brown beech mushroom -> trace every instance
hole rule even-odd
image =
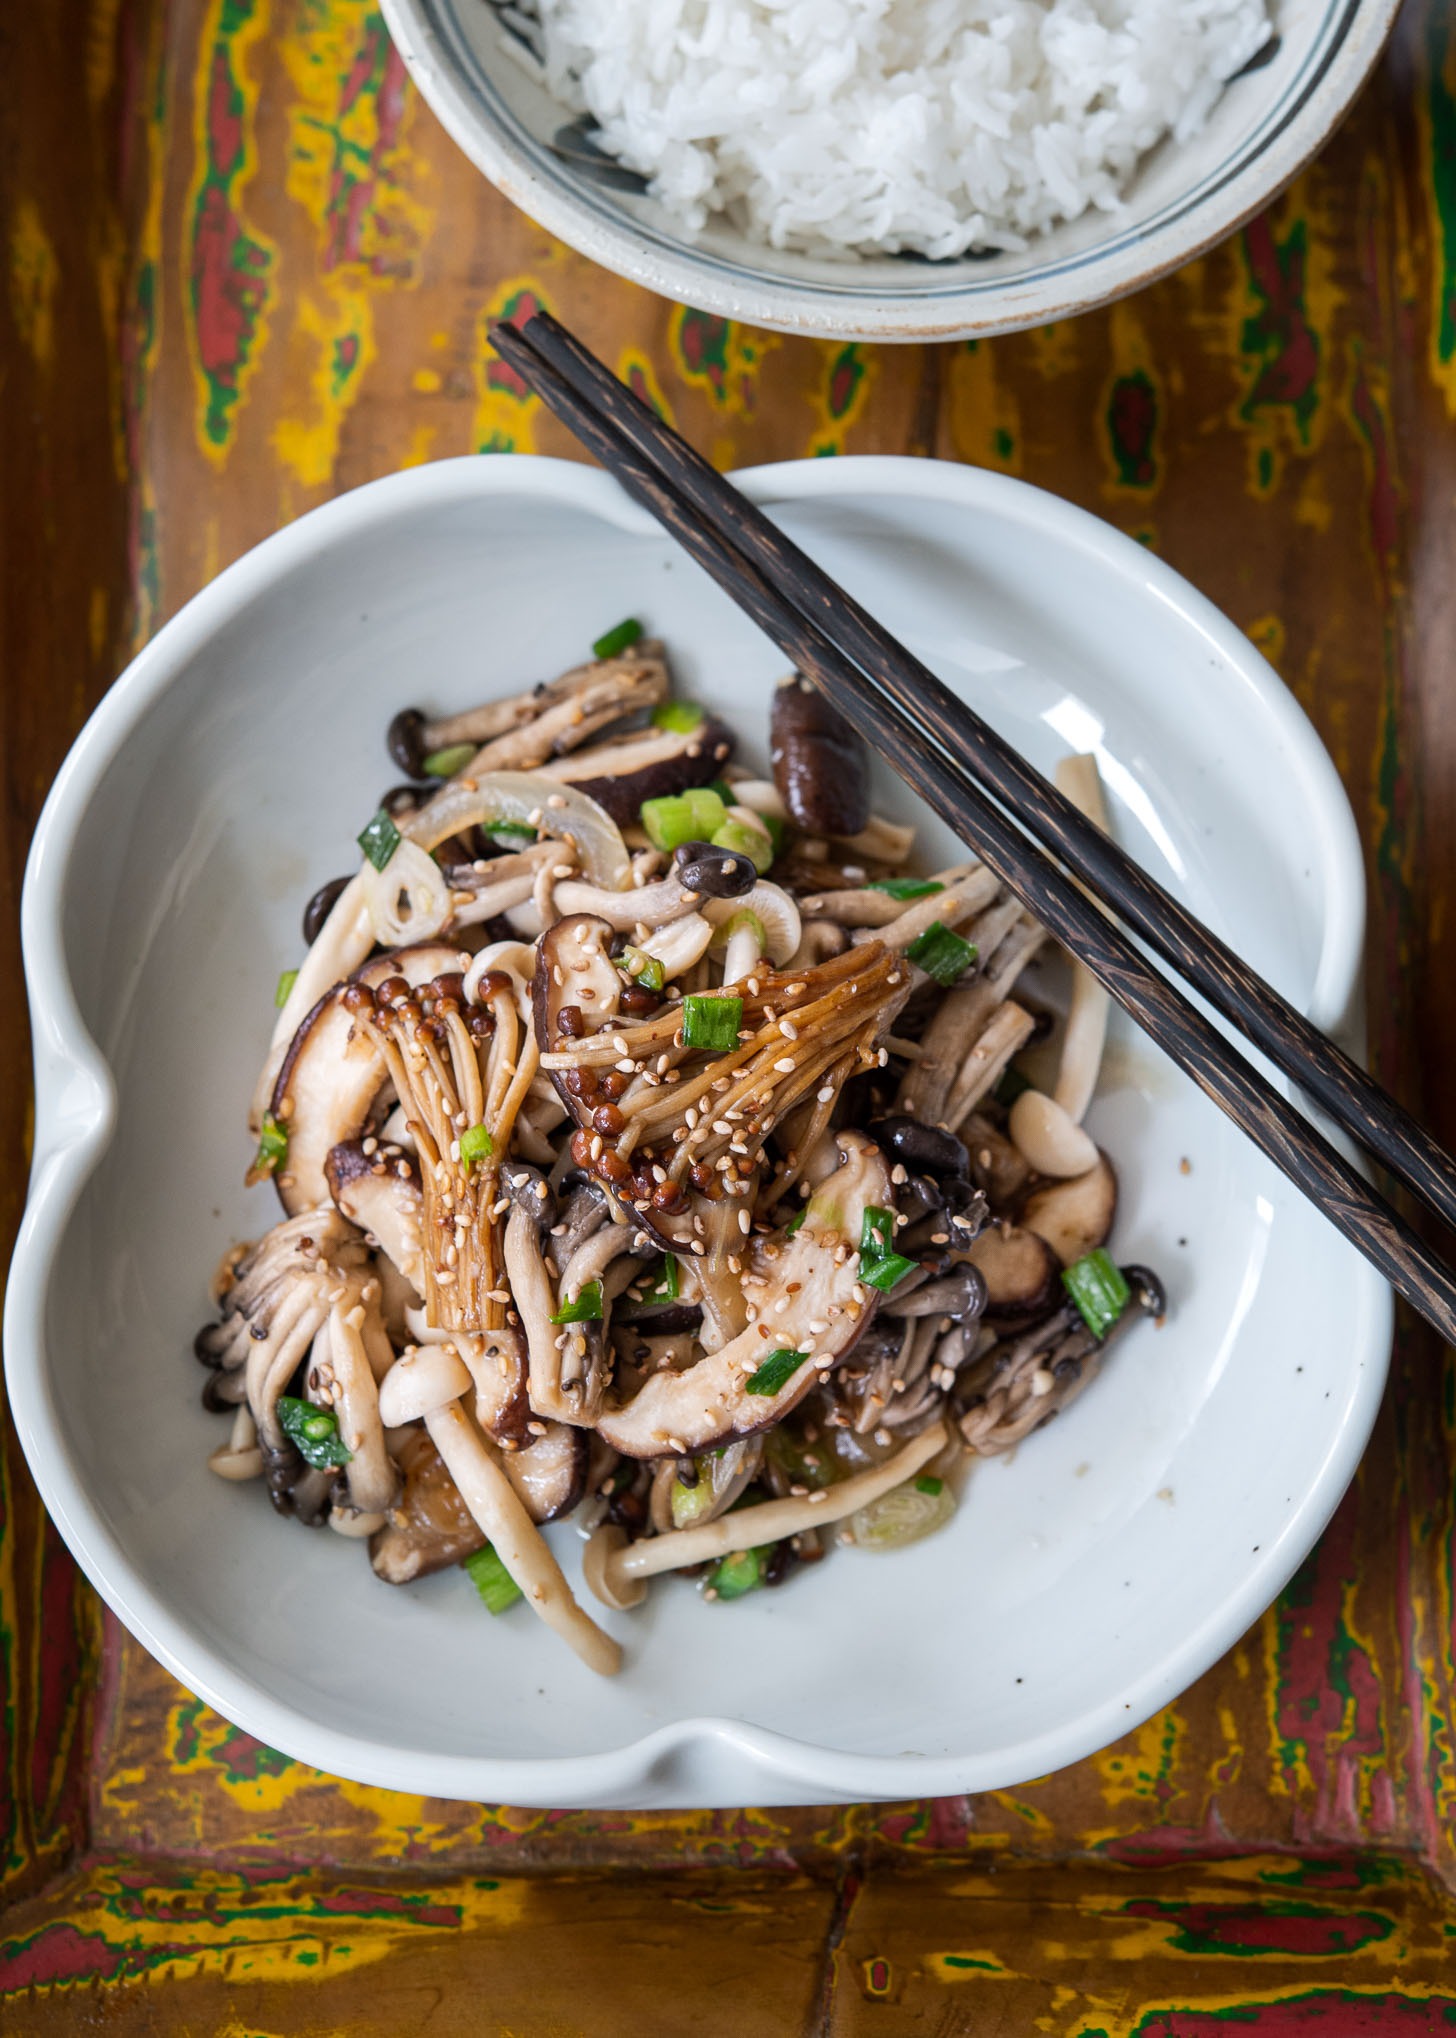
[[[1061,1262],[1046,1240],[1035,1231],[1004,1223],[987,1224],[968,1249],[968,1257],[984,1278],[986,1294],[985,1312],[988,1320],[1029,1321],[1055,1307],[1064,1295],[1060,1281]]]
[[[628,716],[656,705],[668,693],[669,677],[660,642],[642,638],[621,655],[592,662],[527,691],[452,716],[430,719],[415,707],[401,710],[389,727],[388,745],[392,759],[412,779],[424,778],[427,760],[443,752],[474,746],[474,754],[460,766],[473,775],[486,771],[535,769],[562,752],[578,748],[593,735]]]
[[[805,680],[795,675],[780,684],[773,698],[771,725],[771,757],[775,785],[794,824],[810,834],[849,837],[860,833],[870,820],[868,751],[859,733]]]
[[[962,1372],[955,1390],[962,1439],[977,1455],[990,1456],[1007,1451],[1066,1407],[1093,1379],[1107,1349],[1140,1314],[1160,1317],[1167,1306],[1159,1282],[1144,1268],[1130,1265],[1122,1270],[1131,1292],[1130,1301],[1106,1335],[1099,1341],[1069,1301],[1024,1334],[999,1341]]]
[[[1069,1180],[1056,1181],[1034,1191],[1027,1199],[1020,1216],[1022,1228],[1043,1238],[1064,1266],[1070,1266],[1109,1238],[1117,1209],[1118,1189],[1116,1175],[1106,1155],[1097,1151],[1095,1163],[1087,1173]]]

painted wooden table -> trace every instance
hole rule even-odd
[[[485,347],[486,317],[532,299],[558,309],[723,465],[810,454],[904,450],[982,464],[1047,485],[1140,537],[1218,601],[1262,647],[1318,722],[1350,789],[1369,854],[1372,1047],[1382,1075],[1456,1139],[1456,1085],[1446,1005],[1456,968],[1456,16],[1447,0],[1410,0],[1391,55],[1343,133],[1289,195],[1225,248],[1108,313],[996,343],[898,351],[786,341],[678,310],[591,269],[481,184],[407,85],[370,0],[53,0],[0,9],[0,651],[6,805],[0,842],[6,996],[0,1016],[0,1220],[8,1243],[22,1200],[29,1068],[13,907],[28,830],[67,744],[130,650],[227,560],[327,495],[402,465],[472,451],[576,452]],[[1008,1793],[890,1807],[633,1816],[528,1812],[396,1796],[317,1775],[238,1733],[177,1685],[101,1612],[42,1516],[12,1438],[3,1459],[0,2026],[19,2033],[566,2033],[1156,2033],[1422,2032],[1456,2025],[1452,1585],[1456,1388],[1449,1355],[1406,1324],[1375,1442],[1329,1533],[1279,1603],[1183,1700],[1079,1768]]]

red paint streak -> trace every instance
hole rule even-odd
[[[341,85],[339,107],[341,120],[348,115],[360,98],[375,70],[377,59],[377,38],[384,33],[382,24],[375,24],[362,38],[356,56]]]
[[[1274,1951],[1303,1956],[1323,1956],[1354,1950],[1389,1935],[1390,1921],[1374,1913],[1296,1912],[1255,1902],[1233,1904],[1217,1903],[1166,1904],[1150,1899],[1137,1899],[1123,1906],[1126,1915],[1166,1924],[1177,1933],[1197,1942],[1195,1949],[1200,1954],[1217,1950]]]
[[[209,82],[207,117],[208,156],[211,173],[224,180],[232,176],[245,147],[242,115],[234,109],[235,91],[226,50],[218,49],[213,52]]]
[[[1356,1494],[1345,1498],[1320,1543],[1279,1603],[1280,1671],[1277,1681],[1276,1722],[1281,1740],[1302,1745],[1317,1799],[1312,1814],[1301,1810],[1295,1819],[1298,1837],[1359,1839],[1358,1787],[1360,1758],[1379,1756],[1384,1747],[1381,1688],[1367,1651],[1348,1634],[1343,1619],[1345,1588],[1356,1572]],[[1292,1768],[1286,1767],[1286,1778],[1293,1792],[1298,1781]]]
[[[1150,2013],[1135,2026],[1136,2038],[1226,2038],[1231,2029],[1260,2038],[1290,2038],[1316,2030],[1325,2038],[1412,2038],[1415,2033],[1450,2032],[1450,2011],[1456,2008],[1456,1997],[1417,1999],[1390,1991],[1362,1996],[1342,1989],[1312,1991],[1278,2001],[1231,2004],[1215,2010],[1180,2008]]]
[[[520,375],[504,361],[496,357],[486,365],[485,377],[488,387],[511,395],[524,402],[530,394],[528,386]],[[515,324],[523,324],[543,308],[534,293],[528,289],[522,292],[507,305],[504,315]]]
[[[1245,229],[1244,242],[1251,277],[1264,303],[1264,309],[1249,323],[1271,346],[1247,400],[1247,410],[1267,404],[1290,406],[1302,420],[1314,402],[1319,363],[1318,344],[1304,313],[1305,248],[1302,236],[1295,230],[1282,246],[1276,242],[1268,214],[1259,216]]]
[[[1165,1862],[1193,1859],[1206,1860],[1237,1858],[1245,1851],[1231,1839],[1215,1806],[1210,1802],[1202,1827],[1168,1825],[1154,1826],[1138,1833],[1116,1837],[1099,1846],[1098,1853],[1111,1860],[1132,1864],[1146,1861]]]
[[[267,291],[263,277],[238,270],[230,258],[243,229],[220,187],[209,185],[203,193],[193,250],[192,281],[195,294],[197,339],[201,364],[208,378],[234,391],[253,326]]]
[[[1152,454],[1157,415],[1156,392],[1149,378],[1143,375],[1121,377],[1114,388],[1110,408],[1110,425],[1120,477],[1128,486],[1150,487],[1156,477],[1156,467]]]
[[[438,1903],[420,1903],[412,1901],[406,1893],[382,1887],[366,1888],[343,1888],[318,1894],[313,1908],[324,1915],[399,1919],[413,1925],[436,1926],[457,1931],[463,1921],[459,1907]]]

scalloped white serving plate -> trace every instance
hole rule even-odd
[[[1235,1640],[1290,1576],[1330,1516],[1366,1443],[1385,1375],[1391,1309],[1384,1285],[1182,1077],[1118,1020],[1092,1124],[1123,1176],[1115,1249],[1163,1271],[1172,1303],[1166,1328],[1137,1327],[1077,1407],[1006,1461],[978,1467],[947,1530],[896,1557],[842,1550],[780,1591],[717,1607],[668,1580],[638,1615],[605,1616],[627,1648],[622,1676],[600,1683],[523,1610],[493,1622],[458,1571],[401,1591],[376,1583],[360,1550],[274,1517],[259,1488],[222,1485],[204,1467],[221,1422],[202,1411],[190,1345],[221,1250],[273,1221],[271,1193],[243,1190],[245,1103],[268,1032],[275,975],[298,960],[300,902],[353,859],[353,837],[392,774],[382,732],[401,704],[456,707],[565,669],[603,628],[632,612],[669,639],[682,682],[761,747],[779,656],[609,479],[579,465],[518,457],[442,462],[365,487],[293,523],[221,575],[155,638],[101,703],[56,780],[33,844],[22,911],[37,1060],[37,1137],[30,1199],[10,1278],[5,1324],[8,1383],[24,1448],[48,1507],[82,1566],[123,1622],[192,1690],[262,1740],[323,1769],[415,1793],[554,1806],[699,1806],[912,1796],[1006,1786],[1087,1755],[1163,1705]],[[1365,903],[1354,823],[1332,766],[1300,709],[1248,642],[1181,578],[1091,517],[1016,481],[917,459],[837,459],[758,469],[743,485],[1035,760],[1095,747],[1122,841],[1321,1023],[1351,1033]],[[550,1533],[573,1575],[579,1543],[569,1524]],[[887,773],[880,803],[905,814],[913,805]]]

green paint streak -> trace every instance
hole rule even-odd
[[[1256,458],[1256,471],[1258,485],[1261,491],[1266,492],[1271,488],[1274,476],[1274,458],[1272,450],[1268,446],[1259,448]]]
[[[997,457],[1008,462],[1014,454],[1015,444],[1013,434],[1004,427],[997,427],[993,434],[993,449]]]
[[[942,1957],[942,1962],[946,1967],[964,1970],[973,1970],[1000,1973],[1004,1971],[998,1962],[959,1955],[947,1954]]]

